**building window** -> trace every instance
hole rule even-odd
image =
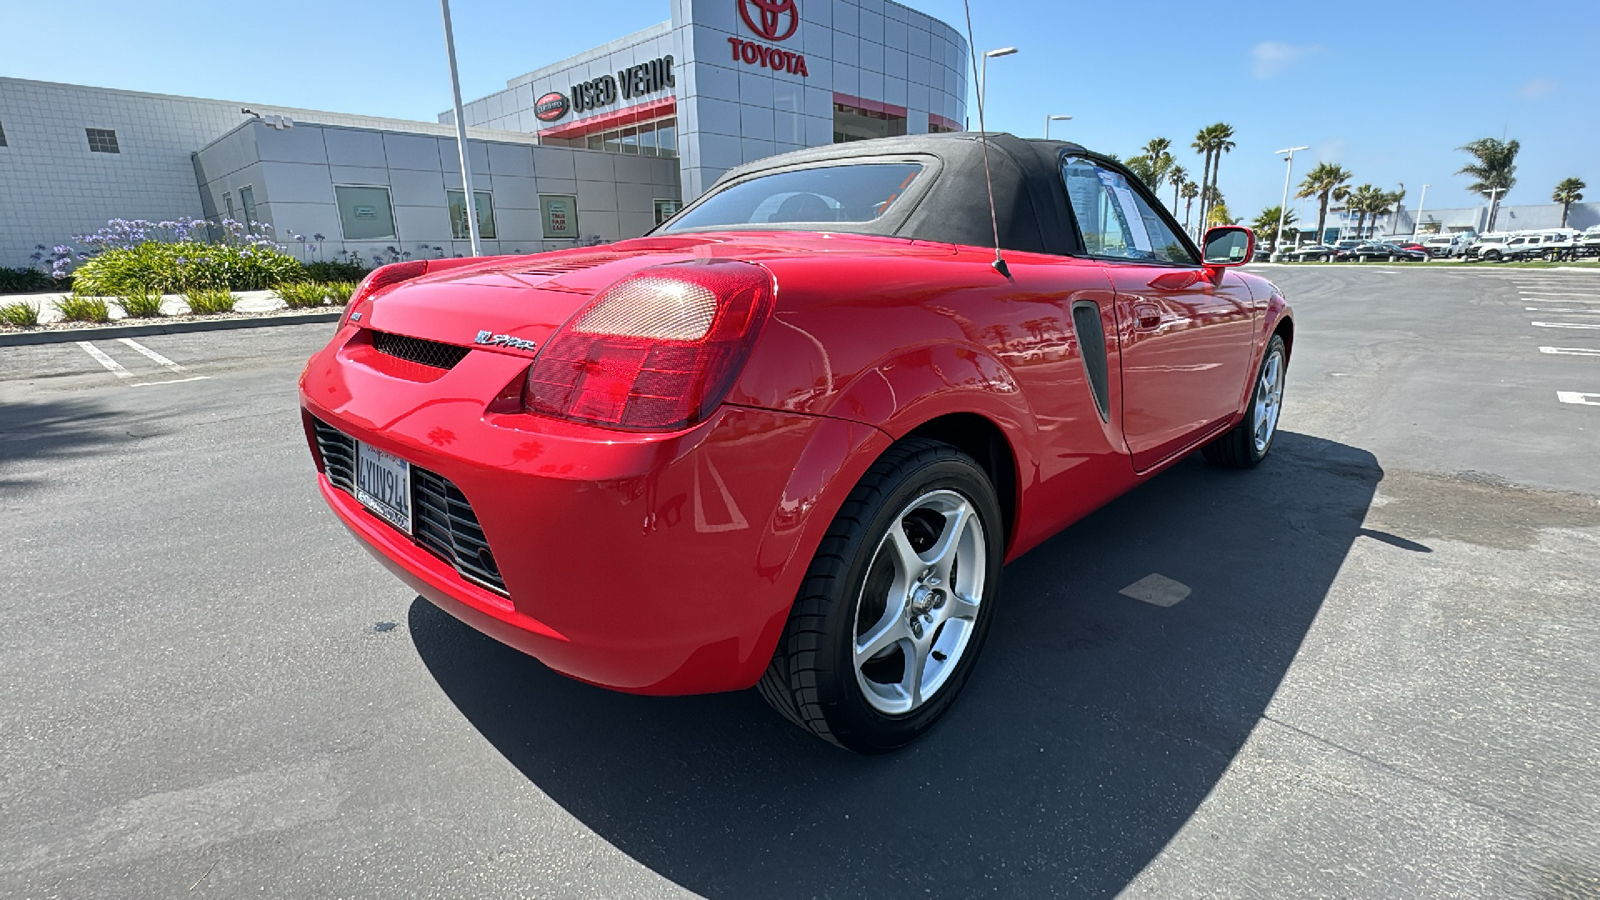
[[[677,157],[676,130],[676,117],[669,117],[632,125],[620,126],[616,129],[570,138],[544,138],[540,142],[554,146],[562,146],[633,155]]]
[[[234,207],[231,193],[225,192],[223,196],[225,207],[225,217],[231,221],[234,217]]]
[[[339,217],[345,240],[364,240],[397,239],[389,187],[382,186],[335,185],[334,189]]]
[[[0,123],[0,147],[8,147],[3,127],[3,123]]]
[[[115,131],[110,129],[87,128],[86,132],[90,151],[102,153],[120,153],[119,145]]]
[[[253,196],[253,186],[244,186],[239,189],[239,196],[245,218],[246,229],[253,232],[258,222],[256,215],[256,208]]]
[[[903,111],[880,111],[835,101],[834,106],[834,144],[885,137],[905,135],[907,118]]]
[[[958,123],[953,120],[947,118],[936,114],[930,114],[928,132],[931,133],[951,133],[963,130]]]
[[[662,199],[654,199],[655,222],[658,226],[678,212],[682,205],[678,200]]]
[[[467,218],[465,195],[463,190],[447,190],[447,199],[453,239],[464,239],[470,238],[470,224]],[[474,201],[480,237],[484,239],[493,239],[497,238],[491,192],[474,190]]]
[[[549,195],[541,194],[539,198],[543,225],[543,237],[547,239],[577,239],[579,235],[576,205],[576,197],[569,195]]]

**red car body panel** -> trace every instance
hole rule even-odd
[[[319,475],[322,494],[345,524],[413,589],[456,617],[572,677],[621,690],[645,693],[694,693],[749,687],[766,667],[810,559],[852,487],[891,442],[944,415],[978,416],[999,429],[1014,460],[1016,489],[1006,557],[1011,560],[1239,421],[1267,341],[1291,312],[1265,280],[1230,270],[1109,263],[1049,254],[1007,253],[1009,280],[990,268],[994,250],[883,237],[742,231],[629,241],[603,248],[488,261],[417,279],[351,308],[363,315],[310,360],[300,383],[308,437],[317,454],[310,416],[453,481],[471,503],[498,563],[510,599],[473,584]],[[445,372],[380,354],[371,344],[371,328],[469,347],[480,329],[542,343],[595,294],[634,270],[667,262],[720,257],[750,261],[771,271],[778,290],[773,312],[722,407],[701,424],[674,433],[628,433],[526,414],[507,404],[533,361],[530,351],[474,346],[461,363]],[[1070,314],[1076,301],[1091,301],[1099,310],[1109,374],[1107,416],[1096,406]]]

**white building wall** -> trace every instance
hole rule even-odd
[[[261,122],[249,122],[206,146],[196,156],[191,178],[198,174],[207,211],[224,210],[224,194],[233,196],[236,212],[240,187],[251,186],[260,219],[272,225],[279,240],[301,259],[336,259],[340,250],[355,252],[369,260],[391,248],[416,258],[469,255],[470,241],[452,238],[445,190],[462,188],[455,139],[426,134],[313,125],[277,130]],[[475,191],[491,191],[497,237],[482,243],[486,254],[530,253],[575,246],[574,240],[546,241],[543,236],[539,194],[576,195],[580,233],[584,240],[613,241],[640,235],[654,226],[654,200],[678,197],[677,164],[670,158],[625,157],[593,151],[537,146],[527,142],[468,140]],[[335,184],[389,187],[397,237],[370,241],[345,241],[335,202]],[[313,238],[320,233],[325,240],[300,242],[295,235]]]
[[[159,220],[204,214],[192,159],[194,152],[251,117],[240,110],[246,107],[263,116],[283,115],[299,123],[320,123],[378,129],[400,129],[454,137],[453,127],[254,103],[157,94],[0,77],[0,125],[8,145],[0,148],[0,266],[26,266],[35,245],[70,244],[72,235],[93,232],[113,218]],[[116,131],[120,153],[90,153],[85,128],[108,128]],[[477,132],[498,140],[533,143],[531,135]]]

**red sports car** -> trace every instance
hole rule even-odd
[[[1119,163],[1072,144],[958,133],[884,139],[787,153],[737,168],[651,235],[610,245],[515,257],[398,263],[377,269],[363,282],[330,344],[311,359],[300,382],[304,419],[322,494],[341,520],[400,578],[451,615],[577,679],[619,690],[666,695],[759,687],[771,704],[801,727],[848,749],[882,752],[911,742],[946,711],[970,674],[996,610],[1002,565],[1196,449],[1219,465],[1252,468],[1272,447],[1294,335],[1289,305],[1268,280],[1229,270],[1251,258],[1254,235],[1237,226],[1212,229],[1198,249],[1151,193]]]

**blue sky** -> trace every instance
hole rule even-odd
[[[1313,148],[1296,156],[1296,179],[1318,160],[1334,161],[1385,190],[1405,184],[1409,209],[1428,182],[1427,208],[1473,205],[1466,178],[1453,174],[1467,159],[1453,148],[1482,136],[1517,138],[1523,144],[1511,204],[1547,202],[1557,180],[1576,175],[1590,184],[1588,199],[1600,199],[1600,118],[1594,53],[1600,45],[1594,0],[1551,0],[1524,9],[1498,0],[1427,0],[1371,6],[1241,3],[1235,16],[1220,11],[1225,5],[1155,0],[1121,6],[1041,0],[972,0],[978,47],[1018,46],[1019,54],[989,64],[989,128],[1038,136],[1048,113],[1074,115],[1051,132],[1124,157],[1158,134],[1186,149],[1199,127],[1222,120],[1235,126],[1237,148],[1222,161],[1221,187],[1234,214],[1248,218],[1280,199],[1284,165],[1271,151],[1296,144]],[[320,4],[75,0],[66,32],[41,4],[0,0],[0,20],[9,24],[0,75],[428,120],[450,104],[437,4],[434,0],[342,0]],[[668,18],[668,0],[557,2],[453,0],[464,95],[469,99],[503,88],[508,78]],[[959,0],[910,0],[910,5],[960,27],[965,17]],[[1184,148],[1179,161],[1197,178],[1201,160]]]

